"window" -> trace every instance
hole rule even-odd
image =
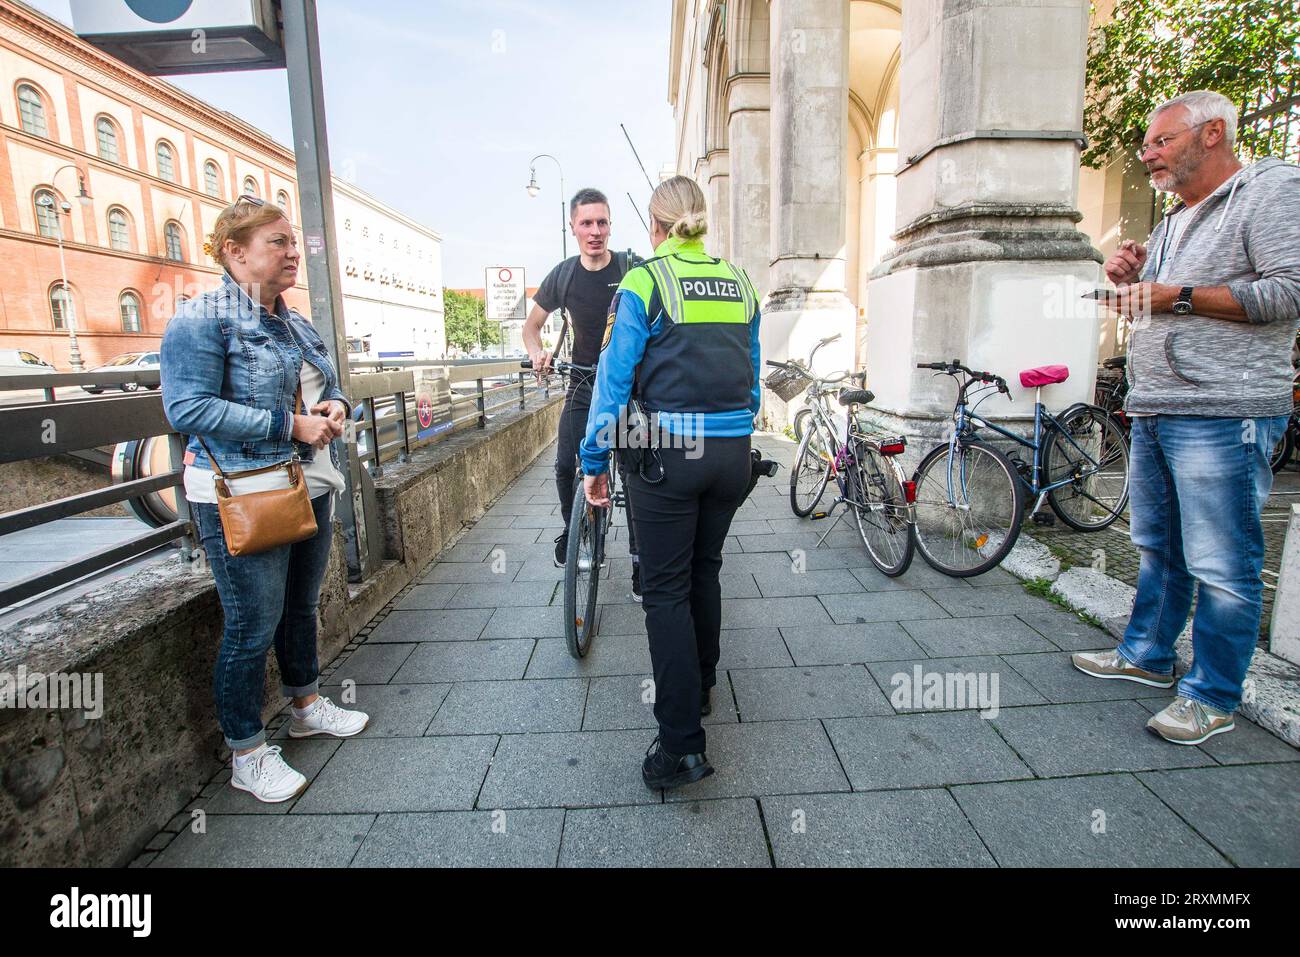
[[[53,325],[56,330],[67,330],[69,321],[75,322],[75,302],[70,292],[66,287],[57,284],[51,288],[49,295],[50,308]]]
[[[128,290],[119,297],[119,308],[123,332],[141,333],[141,303],[139,297]]]
[[[243,194],[249,195],[260,198],[260,192],[254,178],[250,176],[244,179],[243,184]]]
[[[175,156],[174,151],[170,145],[164,141],[159,141],[156,148],[157,169],[159,177],[171,182],[176,182],[175,163]]]
[[[96,121],[96,133],[98,153],[101,159],[114,163],[119,163],[120,159],[117,129],[112,120],[106,116],[100,116]]]
[[[287,192],[282,190],[277,193],[276,199],[276,203],[285,213],[288,219],[292,224],[293,218],[292,211],[290,205],[290,200]]]
[[[182,242],[182,231],[180,225],[174,221],[169,221],[165,227],[165,255],[168,260],[179,262],[185,261]]]
[[[43,100],[39,92],[32,86],[25,84],[18,88],[18,96],[20,119],[20,125],[25,132],[42,137],[49,137],[48,128]]]
[[[43,189],[37,191],[34,196],[37,226],[39,235],[46,238],[61,238],[61,226],[58,207],[59,201],[57,196],[50,190]]]
[[[125,211],[120,208],[114,207],[109,211],[108,219],[110,246],[113,250],[122,251],[130,251],[131,247],[129,231],[129,222]]]
[[[210,197],[221,198],[220,175],[220,171],[218,165],[213,161],[209,160],[204,165],[205,190]]]

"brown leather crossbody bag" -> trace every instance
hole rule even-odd
[[[227,551],[234,557],[253,555],[284,545],[304,541],[317,533],[317,525],[301,463],[296,452],[291,459],[263,467],[227,473],[222,472],[214,456],[200,435],[199,442],[207,453],[214,472],[217,504]],[[286,488],[235,495],[230,494],[228,481],[282,470],[287,472],[290,485]],[[299,384],[291,414],[296,414],[302,402]]]

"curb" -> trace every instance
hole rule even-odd
[[[1136,588],[1092,568],[1076,567],[1061,571],[1059,561],[1045,545],[1023,534],[1001,564],[1002,568],[1024,581],[1046,579],[1053,582],[1051,591],[1071,609],[1095,617],[1117,641],[1122,638],[1130,616]],[[1242,702],[1238,712],[1294,747],[1300,747],[1300,667],[1262,649],[1257,649],[1247,672],[1246,683],[1250,700]],[[1182,671],[1190,669],[1192,654],[1190,621],[1177,641],[1175,648]]]

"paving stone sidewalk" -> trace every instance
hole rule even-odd
[[[1084,677],[1069,665],[1069,652],[1113,645],[1107,635],[1027,591],[1000,568],[977,579],[946,579],[918,560],[899,580],[878,574],[846,521],[815,547],[827,524],[794,519],[786,495],[791,443],[765,434],[755,442],[788,468],[762,484],[738,514],[724,552],[722,656],[707,747],[716,775],[668,794],[643,787],[639,763],[653,736],[650,665],[641,607],[631,601],[625,527],[614,528],[595,644],[582,662],[568,656],[560,628],[561,574],[550,559],[559,524],[549,450],[326,670],[324,692],[337,698],[355,681],[356,705],[372,714],[371,727],[352,740],[287,739],[283,713],[273,723],[275,742],[312,783],[294,802],[267,806],[229,787],[226,768],[154,840],[135,866],[973,866],[1295,866],[1300,864],[1300,752],[1246,721],[1199,747],[1169,746],[1143,729],[1147,717],[1170,700],[1170,692]],[[987,696],[934,701],[902,695],[932,675],[965,675],[996,697],[996,714]]]

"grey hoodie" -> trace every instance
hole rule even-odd
[[[1244,168],[1205,199],[1189,222],[1160,282],[1177,286],[1225,286],[1249,316],[1246,323],[1194,315],[1179,317],[1167,312],[1135,320],[1128,350],[1128,412],[1237,417],[1288,415],[1292,407],[1291,349],[1300,321],[1300,167],[1270,157]],[[1168,216],[1152,232],[1141,280],[1155,282]],[[1180,202],[1170,214],[1185,208]]]

